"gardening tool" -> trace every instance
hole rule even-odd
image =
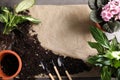
[[[62,79],[58,70],[53,60],[52,59],[52,63],[55,71],[57,75],[59,80],[63,80]]]
[[[66,74],[69,80],[73,80],[72,79],[69,73],[66,69],[63,62],[64,62],[62,57],[58,57],[58,60],[57,61],[59,66],[64,68]]]
[[[41,68],[42,66],[43,70],[47,71],[48,74],[51,79],[51,80],[55,80],[53,76],[50,72],[47,67],[47,63],[46,66],[41,60],[40,64],[41,62]]]

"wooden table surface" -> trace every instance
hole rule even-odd
[[[76,78],[78,77],[74,78],[71,79],[75,80],[100,80],[100,78],[96,77],[91,77],[85,78],[87,77],[81,78]],[[38,80],[51,80],[48,78],[38,78],[40,79],[35,79]],[[68,80],[68,78],[61,78],[64,80]],[[54,80],[59,80],[57,78]]]
[[[36,0],[36,4],[39,5],[67,5],[80,4],[87,4],[88,0]],[[17,3],[21,1],[22,0],[0,0],[0,5],[8,5],[12,6]]]

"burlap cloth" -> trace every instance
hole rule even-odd
[[[41,20],[41,24],[33,26],[33,28],[36,32],[40,41],[42,46],[47,49],[51,50],[56,54],[73,57],[73,58],[77,58],[85,60],[87,59],[89,55],[95,55],[97,51],[91,48],[90,48],[87,42],[88,41],[93,41],[93,39],[89,31],[89,28],[92,24],[89,19],[89,16],[90,10],[88,6],[89,5],[64,5],[60,6],[50,5],[35,5],[37,6],[33,6],[30,10],[31,15]]]

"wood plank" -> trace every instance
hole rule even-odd
[[[71,5],[76,4],[87,4],[88,0],[36,0],[36,4],[39,5],[70,5],[73,4]],[[12,6],[20,2],[22,0],[0,0],[0,5],[8,5]]]
[[[100,78],[98,77],[86,77],[82,78],[78,77],[74,77],[71,79],[76,80],[100,80]],[[38,80],[51,80],[48,78],[38,78],[40,79],[35,79]],[[64,80],[68,80],[68,78],[61,78]],[[54,80],[59,80],[57,78]]]

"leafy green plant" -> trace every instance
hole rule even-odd
[[[91,10],[92,10],[90,14],[90,19],[94,22],[99,24],[104,31],[111,33],[120,29],[120,18],[117,18],[120,16],[120,12],[116,10],[120,10],[117,8],[120,8],[120,5],[116,5],[119,4],[120,4],[120,1],[118,0],[88,0],[88,4]],[[113,12],[114,11],[116,12]]]
[[[1,7],[0,10],[0,22],[1,22],[5,25],[4,29],[3,34],[8,34],[13,30],[17,28],[17,25],[22,23],[26,21],[29,21],[33,23],[38,24],[40,21],[39,20],[34,18],[30,16],[27,16],[20,14],[19,13],[27,9],[28,9],[33,6],[33,5],[35,1],[36,0],[24,0],[21,2],[12,10],[9,8],[5,7]]]
[[[114,75],[115,75],[116,79],[119,80],[120,80],[120,42],[119,44],[116,38],[117,37],[113,38],[115,39],[109,40],[108,39],[104,33],[102,31],[95,27],[90,27],[90,30],[92,35],[96,41],[97,42],[88,42],[88,43],[90,46],[91,47],[97,50],[98,52],[98,54],[93,56],[90,56],[88,59],[88,61],[89,63],[94,65],[97,66],[101,67],[101,79],[104,80],[111,80],[111,76]]]

